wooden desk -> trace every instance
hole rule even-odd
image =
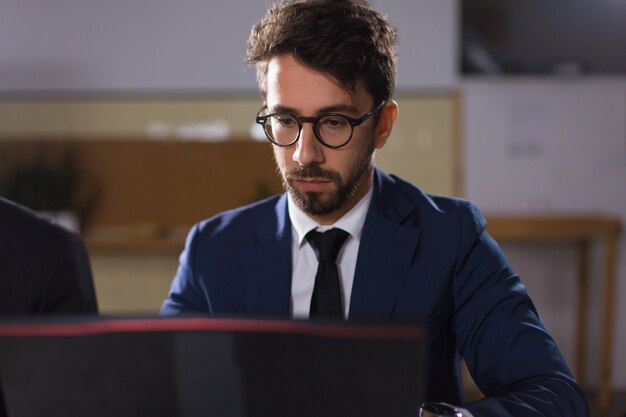
[[[587,345],[587,336],[588,276],[589,246],[592,241],[599,240],[605,242],[605,266],[603,299],[604,307],[601,326],[602,334],[600,357],[600,380],[598,404],[601,409],[607,408],[610,400],[612,349],[613,340],[615,276],[617,243],[621,228],[620,218],[608,216],[539,216],[533,217],[499,216],[488,216],[487,229],[490,235],[499,242],[570,242],[576,244],[578,259],[577,331],[576,336],[577,342],[575,372],[580,385],[585,385],[586,381],[585,361]]]

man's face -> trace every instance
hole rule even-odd
[[[298,142],[290,147],[274,147],[274,155],[284,186],[299,207],[311,217],[322,224],[332,224],[353,207],[366,193],[372,181],[373,152],[384,145],[390,130],[388,120],[381,127],[377,123],[378,116],[374,115],[355,129],[349,144],[337,149],[328,148],[318,141],[314,134],[311,123],[304,123]],[[377,105],[361,85],[357,85],[356,93],[352,93],[340,87],[328,77],[299,63],[290,54],[272,58],[268,63],[266,104],[270,113],[285,111],[298,116],[315,117],[332,112],[356,118],[370,111]],[[390,110],[386,107],[382,110],[386,114]]]

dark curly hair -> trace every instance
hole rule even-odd
[[[376,104],[392,97],[395,85],[397,55],[396,50],[397,38],[396,31],[385,18],[371,8],[367,2],[360,0],[290,0],[277,3],[268,11],[262,20],[253,27],[248,41],[245,61],[250,64],[256,64],[257,78],[262,96],[266,95],[267,64],[272,58],[290,53],[304,65],[323,73],[328,74],[347,90],[354,92],[358,82],[362,81],[367,91],[373,98]]]

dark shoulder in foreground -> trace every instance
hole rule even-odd
[[[22,240],[18,237],[22,236],[30,241],[30,244],[36,244],[36,240],[27,238],[34,232],[39,239],[49,240],[66,239],[76,234],[60,226],[55,224],[48,219],[27,208],[7,199],[0,197],[0,240],[10,240],[15,244]]]
[[[22,315],[41,314],[53,314],[97,313],[97,304],[88,255],[82,238],[79,234],[69,231],[32,211],[6,199],[0,198],[0,257],[2,264],[0,275],[3,290],[0,294],[0,314]]]

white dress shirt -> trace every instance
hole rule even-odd
[[[294,318],[309,318],[310,306],[318,265],[318,261],[312,248],[304,236],[311,230],[325,231],[334,228],[340,228],[350,234],[339,253],[336,261],[339,275],[342,300],[344,311],[344,318],[348,317],[352,289],[362,230],[371,200],[373,191],[373,184],[366,195],[347,213],[332,225],[320,225],[308,216],[295,204],[290,195],[288,197],[288,210],[292,226],[292,272],[291,295],[291,313]]]

